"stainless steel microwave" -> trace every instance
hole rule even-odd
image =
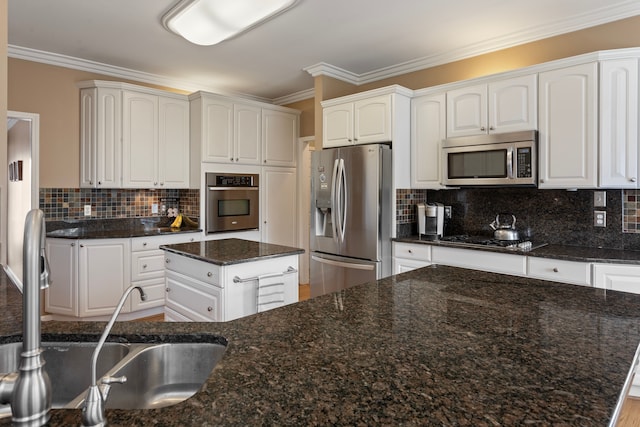
[[[442,145],[442,162],[443,184],[449,186],[537,186],[537,131],[524,131],[519,132],[453,138],[445,139]]]

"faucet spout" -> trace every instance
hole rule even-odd
[[[91,366],[91,384],[82,408],[82,426],[101,426],[106,425],[106,420],[104,410],[109,388],[108,385],[112,383],[125,383],[126,377],[115,378],[109,377],[101,379],[102,384],[98,384],[96,372],[97,359],[102,348],[129,294],[134,290],[139,290],[141,301],[145,301],[147,297],[142,288],[138,286],[131,286],[126,289],[121,298],[104,330],[92,355]]]

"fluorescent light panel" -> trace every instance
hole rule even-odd
[[[250,29],[260,24],[295,5],[300,0],[182,0],[163,17],[162,22],[167,29],[183,37],[194,44],[203,45],[213,45]]]

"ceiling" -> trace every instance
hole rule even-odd
[[[313,79],[308,69],[329,69],[347,81],[363,83],[476,55],[640,14],[640,0],[314,0],[302,0],[292,9],[257,28],[214,46],[196,46],[165,30],[160,19],[178,0],[9,0],[8,39],[10,57],[42,62],[191,91],[204,90],[226,94],[246,95],[257,99],[279,103],[312,97]]]

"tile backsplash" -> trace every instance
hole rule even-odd
[[[159,207],[159,216],[161,206],[166,199],[179,201],[179,211],[193,218],[199,217],[199,190],[195,189],[148,190],[122,189],[95,189],[73,188],[41,188],[39,192],[39,204],[47,220],[128,218],[156,216],[152,213],[152,204],[157,203]],[[92,213],[90,217],[84,217],[84,205],[91,205]]]
[[[498,213],[511,213],[516,216],[518,228],[522,230],[529,229],[535,241],[544,241],[548,243],[617,249],[640,250],[640,191],[632,190],[606,190],[606,208],[595,208],[593,204],[594,190],[567,191],[563,190],[541,190],[533,188],[466,188],[468,189],[435,190],[426,191],[427,202],[438,202],[452,206],[452,219],[449,229],[449,234],[472,234],[491,235],[492,231],[489,225],[495,218]],[[397,203],[396,217],[398,225],[397,234],[402,237],[416,233],[416,220],[413,207],[409,205],[424,201],[424,190],[403,190],[396,191]],[[606,228],[594,227],[594,210],[605,210],[607,217],[607,224]]]

